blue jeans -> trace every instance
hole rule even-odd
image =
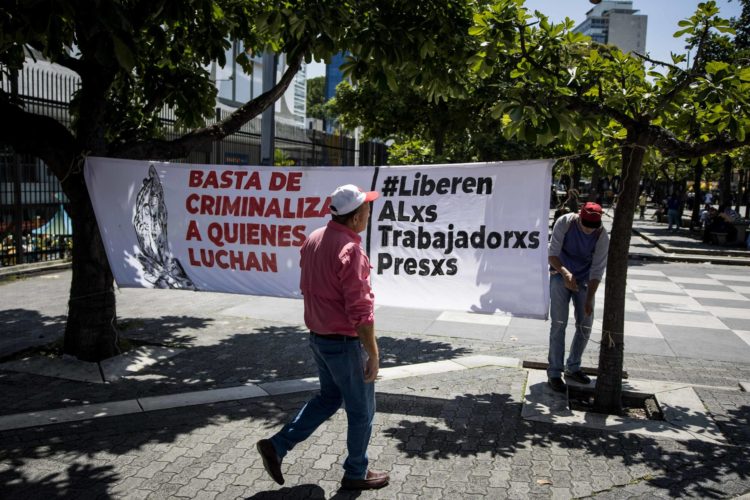
[[[309,343],[318,367],[320,386],[320,392],[303,406],[296,416],[275,435],[271,439],[279,458],[283,458],[295,445],[309,437],[318,427],[335,413],[344,402],[348,421],[347,442],[348,456],[344,464],[345,477],[352,479],[364,479],[368,468],[367,448],[371,434],[375,410],[375,400],[374,383],[364,383],[364,370],[366,354],[357,337],[341,340],[331,340],[311,334]]]
[[[593,322],[593,313],[589,316],[585,316],[585,305],[588,286],[584,283],[578,283],[578,292],[574,292],[566,288],[563,277],[559,274],[555,274],[550,277],[551,322],[549,355],[548,360],[549,364],[547,372],[549,378],[560,377],[563,371],[563,364],[565,352],[565,331],[567,326],[569,311],[569,304],[572,298],[574,309],[574,314],[576,325],[575,333],[566,365],[566,371],[575,372],[580,370],[582,356],[590,336]]]
[[[679,229],[680,225],[680,219],[679,210],[673,209],[668,209],[668,230],[672,230],[673,225],[675,226],[675,230]]]

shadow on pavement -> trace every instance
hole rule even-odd
[[[292,487],[284,487],[278,490],[260,492],[247,498],[247,500],[264,500],[287,499],[294,499],[325,500],[325,492],[319,485],[305,484]]]
[[[260,492],[247,498],[246,500],[264,500],[287,499],[325,500],[326,496],[325,492],[320,486],[307,484],[293,487],[286,487],[276,490]],[[359,498],[363,493],[359,491],[350,491],[341,489],[328,499],[330,500],[346,500]]]
[[[62,335],[66,319],[65,315],[55,316],[45,316],[34,310],[20,309],[6,309],[0,311],[0,324],[2,328],[0,335],[0,360],[8,355],[33,345],[38,345],[50,342]]]
[[[692,441],[686,443],[525,421],[520,418],[521,404],[512,400],[509,394],[464,394],[451,399],[406,395],[378,394],[378,412],[404,416],[403,421],[379,431],[389,437],[401,455],[429,462],[428,471],[447,471],[443,474],[476,475],[474,479],[523,482],[531,486],[530,494],[550,492],[535,480],[546,476],[563,488],[566,481],[592,480],[596,492],[596,476],[604,476],[609,488],[613,477],[627,475],[616,482],[626,486],[642,482],[678,497],[718,498],[728,496],[718,480],[747,479],[750,471],[750,443],[742,432],[727,432],[732,444],[725,446]],[[100,498],[117,497],[126,472],[130,475],[161,462],[161,468],[151,473],[154,480],[169,481],[158,476],[193,473],[184,477],[185,484],[211,464],[235,464],[242,459],[245,469],[260,460],[254,456],[254,444],[258,436],[279,428],[310,396],[305,393],[257,400],[233,402],[101,420],[0,433],[0,483],[4,485],[2,498],[69,498],[81,492]],[[320,486],[306,485],[259,493],[251,498],[325,498]],[[741,425],[750,418],[750,406],[744,405],[726,415]],[[355,498],[358,493],[339,491],[334,498]],[[17,472],[33,461],[35,474]],[[77,458],[104,465],[95,466],[76,463]],[[69,464],[64,472],[60,470],[60,460]],[[201,453],[191,453],[197,446]]]
[[[14,469],[20,464],[17,460],[13,460],[11,464],[14,468],[0,471],[0,481],[3,498],[44,499],[62,499],[83,497],[88,498],[111,498],[108,494],[108,486],[119,479],[112,465],[98,466],[72,464],[67,466],[64,473],[39,471],[38,475],[32,478],[26,478]]]
[[[167,316],[157,318],[121,319],[120,324],[126,325],[120,335],[131,340],[184,349],[179,354],[146,367],[114,382],[103,384],[80,382],[31,374],[0,370],[0,415],[102,402],[237,386],[247,383],[258,383],[315,376],[318,371],[308,348],[309,331],[299,326],[264,326],[243,330],[235,324],[228,327],[216,319],[185,316]],[[467,355],[474,351],[468,348],[455,348],[448,342],[411,338],[395,338],[384,336],[378,339],[383,356],[381,366],[386,367],[450,359]],[[46,324],[55,324],[62,328],[62,319],[42,316],[34,311],[15,310],[14,315],[26,317],[30,328],[42,328]]]
[[[668,491],[671,497],[726,498],[727,492],[718,488],[722,477],[750,479],[750,432],[746,429],[750,418],[750,406],[741,406],[717,422],[731,444],[727,445],[712,444],[694,440],[680,444],[668,439],[659,439],[640,435],[616,433],[527,421],[520,418],[521,404],[511,400],[510,395],[490,393],[458,396],[452,400],[398,395],[378,395],[378,412],[402,414],[411,417],[425,417],[431,420],[403,419],[397,426],[384,429],[382,433],[397,441],[397,450],[411,458],[435,461],[452,461],[458,458],[466,459],[484,454],[508,459],[506,480],[532,483],[540,476],[554,476],[556,471],[570,471],[571,480],[589,480],[591,476],[610,474],[606,461],[614,460],[626,465],[632,476],[626,483],[645,481],[651,486]],[[552,450],[552,465],[543,456],[535,457],[534,451],[540,448],[570,450],[580,450],[585,453],[562,454],[557,464]],[[580,462],[569,460],[567,456],[580,457]],[[566,486],[564,481],[554,481],[557,486]],[[539,474],[546,464],[547,472]],[[659,478],[652,479],[656,472]]]

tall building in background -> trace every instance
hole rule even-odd
[[[335,97],[337,85],[344,79],[343,74],[340,69],[340,66],[345,63],[345,59],[348,54],[347,52],[340,52],[331,57],[331,61],[326,64],[324,92],[324,97],[326,102],[334,97]],[[333,133],[336,126],[336,123],[326,120],[324,123],[324,130],[328,133]]]
[[[226,53],[226,63],[222,68],[214,61],[211,70],[218,89],[218,101],[230,110],[239,107],[262,93],[262,80],[263,66],[262,55],[249,56],[253,66],[252,74],[245,73],[242,68],[236,61],[237,56],[245,50],[241,41],[234,41]],[[306,81],[306,66],[304,62],[284,94],[275,102],[275,118],[277,122],[287,125],[304,128],[306,115],[306,96],[307,92]],[[287,67],[286,60],[286,54],[278,54],[276,81],[280,80]]]
[[[334,97],[336,92],[336,87],[343,79],[343,75],[339,67],[345,63],[346,52],[340,52],[331,57],[331,61],[326,64],[325,77],[325,85],[324,92],[325,100],[327,101]]]
[[[638,10],[633,9],[633,1],[609,0],[604,0],[587,12],[587,19],[573,30],[587,35],[597,42],[616,46],[625,53],[634,52],[645,54],[646,48],[647,16],[636,14]]]

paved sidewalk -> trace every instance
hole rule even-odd
[[[627,280],[625,368],[630,378],[690,383],[726,438],[727,444],[672,440],[583,429],[522,420],[521,407],[527,371],[516,367],[483,366],[386,380],[378,383],[378,410],[370,454],[374,467],[389,470],[393,483],[383,491],[362,493],[362,498],[671,498],[675,497],[730,498],[750,492],[750,393],[740,390],[740,383],[750,384],[750,268],[707,264],[655,263],[669,255],[635,235],[630,254],[650,255],[649,261],[632,260]],[[281,488],[266,477],[253,443],[278,429],[311,394],[305,391],[276,396],[264,396],[0,432],[0,498],[352,498],[360,495],[338,491],[345,451],[345,415],[341,411],[285,459],[286,486]],[[215,394],[238,387],[278,383],[314,377],[316,371],[307,349],[300,301],[221,294],[129,289],[118,292],[118,312],[123,336],[150,344],[158,355],[141,359],[119,377],[106,382],[78,381],[0,367],[0,420],[2,415],[205,391]],[[487,355],[545,362],[548,322],[516,318],[380,308],[376,314],[384,367],[391,368]],[[0,284],[0,356],[60,338],[71,273],[58,271]],[[598,337],[594,336],[583,361],[586,366],[598,365]],[[601,296],[595,313],[601,317]]]
[[[664,260],[691,262],[712,262],[717,264],[750,266],[750,250],[743,245],[738,244],[726,245],[717,245],[702,243],[703,232],[683,227],[674,232],[668,232],[668,224],[656,221],[653,209],[648,209],[645,216],[645,220],[640,220],[636,214],[633,224],[634,237],[645,240],[647,246],[653,250],[654,255],[658,255]]]
[[[520,418],[525,369],[506,367],[482,367],[378,382],[378,412],[371,450],[372,466],[390,470],[393,483],[384,490],[362,494],[362,498],[570,498],[574,497],[645,498],[684,496],[728,498],[750,491],[750,394],[740,391],[738,383],[750,380],[750,360],[712,360],[710,345],[721,345],[720,337],[749,322],[741,319],[719,331],[704,330],[705,349],[659,356],[648,337],[626,337],[625,368],[631,378],[687,382],[693,385],[729,443],[723,445],[626,435],[526,421]],[[345,451],[345,417],[342,411],[288,456],[284,466],[288,484],[282,489],[267,479],[253,446],[255,441],[279,428],[310,394],[305,392],[130,414],[0,433],[0,480],[4,498],[353,498],[357,497],[337,490]],[[172,347],[177,353],[109,383],[82,382],[0,369],[0,410],[5,414],[86,404],[293,380],[316,374],[307,351],[299,301],[207,293],[129,289],[118,292],[118,315],[127,323],[122,335]],[[492,324],[457,315],[381,308],[376,312],[384,367],[406,366],[482,354],[544,362],[547,323],[491,317]],[[63,272],[1,284],[4,305],[0,317],[6,333],[27,332],[48,341],[60,334],[70,274]],[[691,300],[690,291],[739,294],[739,303],[750,298],[721,282],[705,285],[693,273],[723,276],[739,268],[634,262],[628,284],[633,302],[627,313],[633,323],[664,311],[675,306],[649,301],[664,296]],[[679,332],[665,330],[661,340],[672,350],[681,345]],[[745,343],[739,336],[736,344],[715,350],[716,355],[735,355]],[[583,364],[596,367],[599,346],[590,344]],[[646,312],[632,310],[637,302]],[[5,345],[10,351],[18,339]]]
[[[750,395],[737,391],[697,389],[730,443],[724,446],[694,441],[683,442],[534,423],[520,419],[520,387],[525,379],[524,370],[505,368],[480,368],[428,377],[414,377],[378,384],[378,412],[370,450],[373,466],[390,471],[393,483],[381,491],[362,493],[361,498],[664,498],[671,497],[730,498],[750,491]],[[303,394],[221,403],[21,431],[0,433],[0,480],[4,485],[3,498],[356,498],[361,495],[337,490],[345,451],[345,415],[340,412],[288,455],[283,467],[287,483],[283,489],[268,479],[253,445],[280,427],[309,395]]]

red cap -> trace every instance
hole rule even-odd
[[[582,221],[597,226],[601,224],[602,210],[601,206],[599,204],[592,202],[588,202],[579,209],[579,215]]]

